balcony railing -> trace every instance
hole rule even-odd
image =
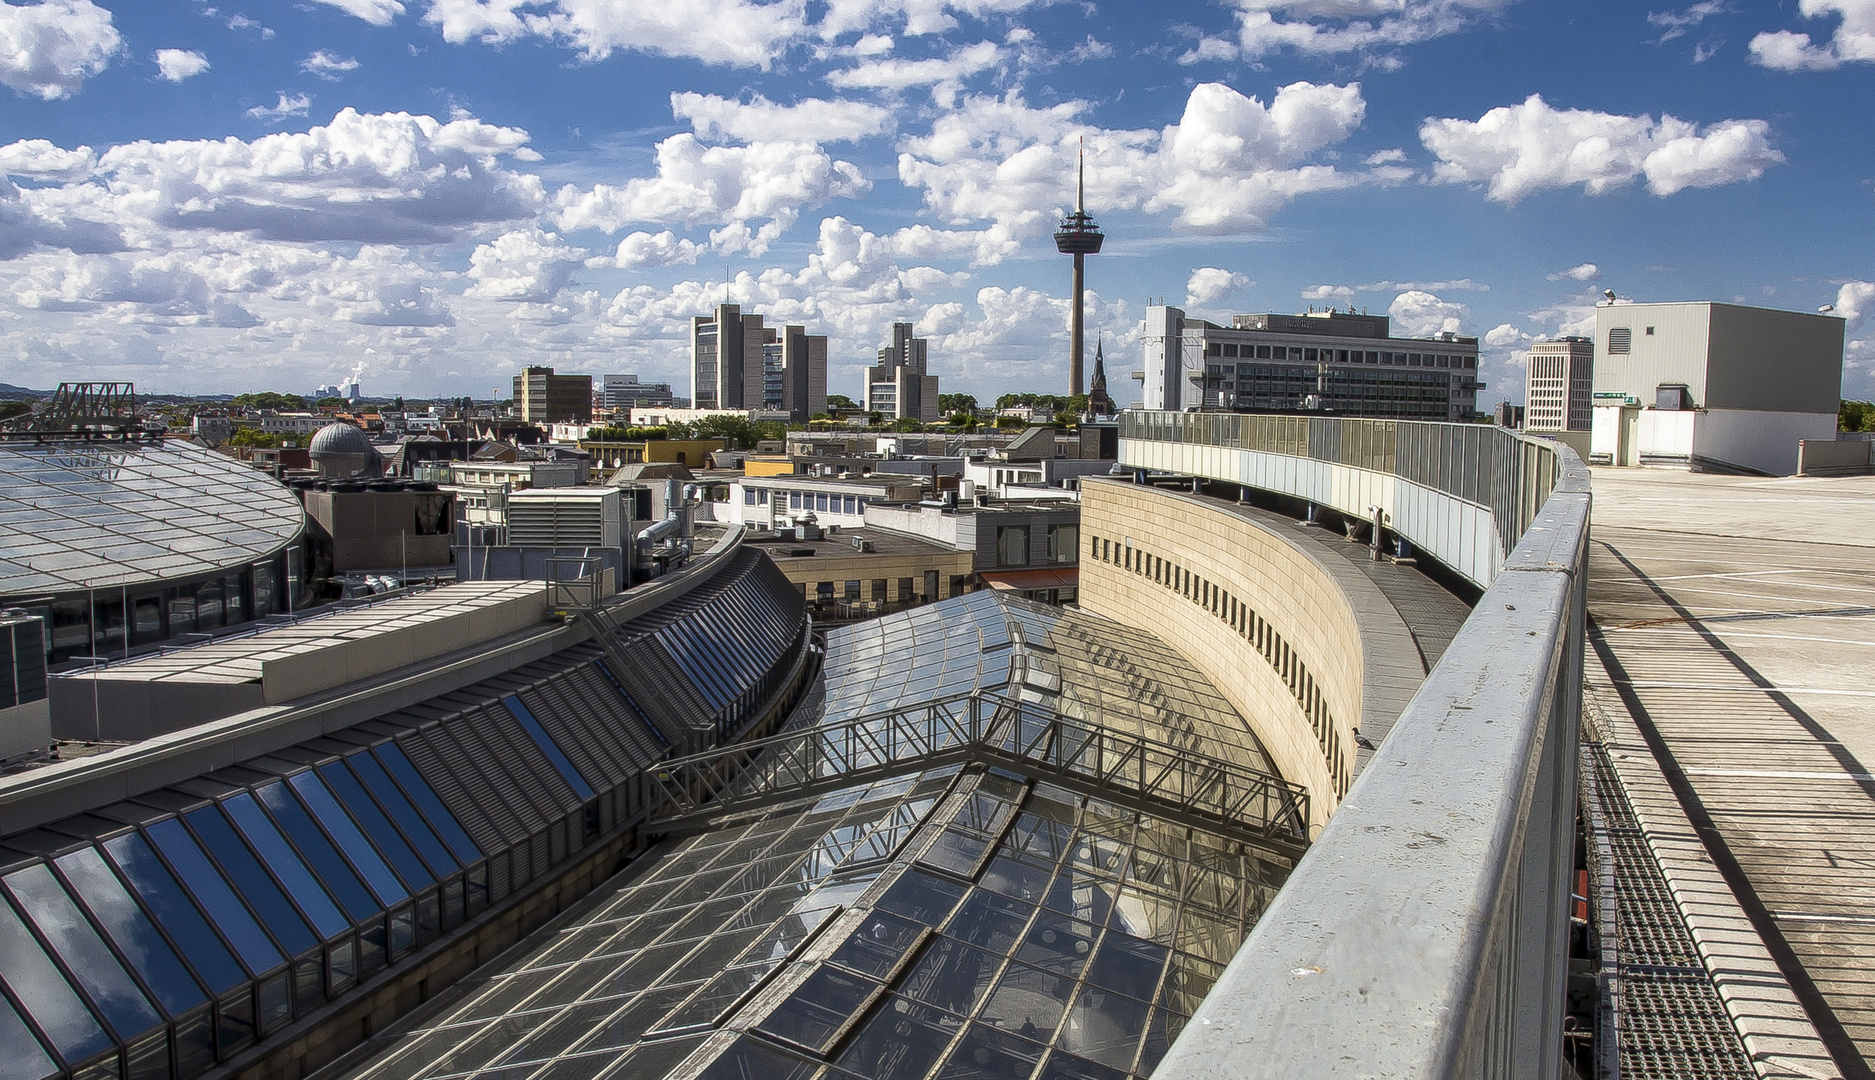
[[[1273,457],[1308,463],[1284,492],[1327,503],[1354,489],[1413,503],[1392,527],[1423,548],[1435,550],[1438,530],[1487,515],[1499,548],[1472,578],[1489,589],[1157,1071],[1157,1077],[1558,1077],[1561,1072],[1570,868],[1576,800],[1575,753],[1579,724],[1590,500],[1587,469],[1567,447],[1475,425],[1237,415],[1129,412],[1122,421],[1122,458],[1143,465],[1168,444],[1241,452],[1185,454],[1186,469],[1236,484]]]

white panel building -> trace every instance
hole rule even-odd
[[[1835,439],[1843,362],[1845,320],[1837,316],[1709,302],[1606,304],[1597,309],[1593,365],[1594,408],[1590,461],[1618,465],[1646,465],[1788,475],[1797,471],[1799,441]]]

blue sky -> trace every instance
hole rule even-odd
[[[1594,0],[1326,0],[1138,3],[1007,0],[289,0],[0,0],[0,381],[44,388],[62,379],[128,379],[153,392],[303,391],[358,371],[369,394],[489,394],[525,363],[670,380],[687,394],[687,318],[724,299],[830,336],[830,390],[851,394],[893,320],[916,321],[947,391],[1065,391],[1068,266],[1048,234],[1071,200],[1074,151],[1086,142],[1090,206],[1109,238],[1089,264],[1090,322],[1106,339],[1115,398],[1136,401],[1137,326],[1150,296],[1207,317],[1333,304],[1393,313],[1397,333],[1454,330],[1486,339],[1485,401],[1521,400],[1521,349],[1535,338],[1582,331],[1603,288],[1636,300],[1721,299],[1807,311],[1829,303],[1850,320],[1846,396],[1875,397],[1862,309],[1875,313],[1875,146],[1865,108],[1875,84],[1875,0],[1642,5]]]

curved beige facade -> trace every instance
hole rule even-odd
[[[1146,486],[1095,480],[1082,487],[1081,606],[1153,633],[1190,659],[1249,721],[1281,776],[1309,787],[1312,832],[1327,820],[1352,782],[1356,757],[1355,729],[1362,716],[1364,672],[1362,635],[1354,604],[1335,575],[1299,543],[1213,503]]]

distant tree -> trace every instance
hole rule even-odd
[[[839,410],[855,410],[860,408],[859,404],[849,397],[842,394],[829,394],[827,400],[828,411]]]
[[[303,411],[307,407],[305,398],[296,394],[283,394],[269,391],[265,392],[236,395],[230,403],[234,407],[272,410],[277,411]]]
[[[882,423],[884,419],[884,413],[875,410],[867,414],[869,425],[878,425]]]
[[[922,429],[922,424],[917,419],[906,417],[896,421],[891,425],[891,429],[898,432],[914,432]]]
[[[1018,407],[1037,408],[1044,408],[1056,411],[1062,410],[1069,407],[1069,399],[1058,395],[1030,393],[1007,393],[997,397],[996,408],[1003,409]]]
[[[947,419],[947,422],[953,426],[962,427],[971,424],[975,418],[971,413],[960,411],[952,413]]]
[[[767,439],[784,439],[786,435],[786,424],[774,421],[753,421],[741,416],[709,416],[693,423],[669,425],[669,437],[675,439],[723,439],[728,449],[752,449],[759,441]]]
[[[1867,401],[1841,400],[1839,407],[1839,430],[1846,432],[1864,432],[1875,431],[1875,404]]]
[[[252,427],[244,427],[235,431],[228,440],[228,445],[235,447],[250,448],[274,448],[280,446],[280,437]]]
[[[832,418],[828,412],[816,412],[809,418],[811,423],[815,422],[830,421]]]
[[[629,442],[659,440],[668,438],[668,429],[662,426],[650,427],[633,426],[627,427],[604,426],[589,428],[585,436],[589,441]]]
[[[963,393],[940,394],[938,399],[940,411],[947,414],[958,413],[974,413],[978,407],[977,399],[972,395]]]
[[[314,407],[322,409],[345,409],[349,403],[345,399],[334,396],[318,398],[314,403]]]
[[[5,420],[31,412],[31,404],[25,401],[15,400],[0,401],[0,420]]]

